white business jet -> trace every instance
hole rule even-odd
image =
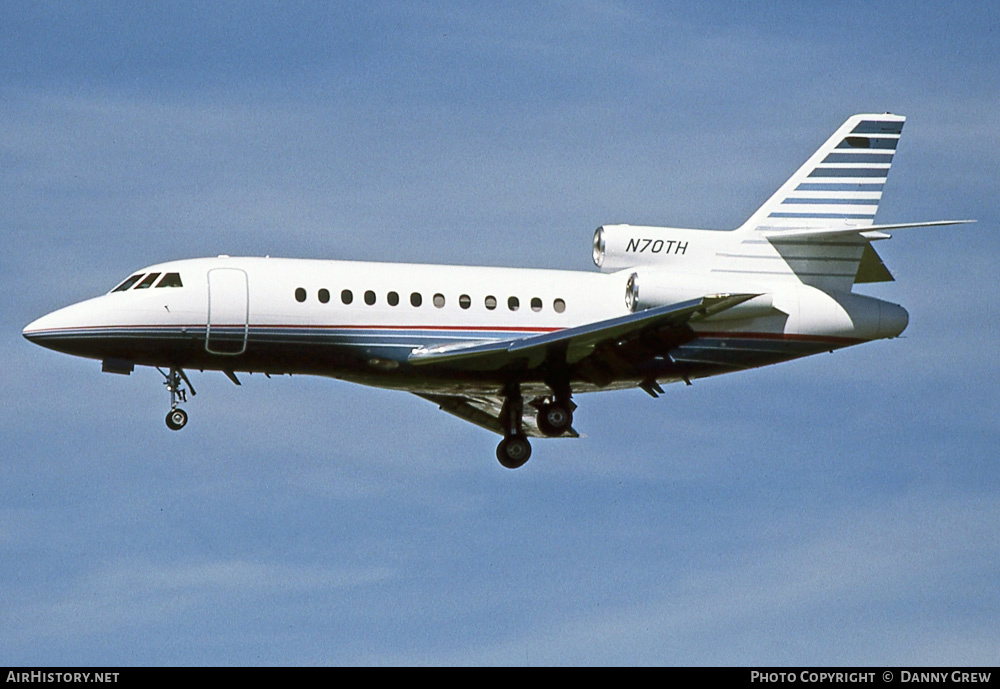
[[[50,313],[27,326],[22,333],[28,340],[54,350],[102,361],[105,372],[127,374],[137,365],[158,367],[171,397],[166,426],[179,431],[189,418],[179,405],[193,389],[186,370],[220,370],[238,385],[237,373],[313,374],[415,393],[454,415],[503,436],[496,454],[503,467],[520,467],[532,454],[528,437],[579,437],[573,426],[574,394],[637,387],[656,398],[662,385],[762,366],[900,334],[909,320],[901,306],[851,292],[854,284],[893,280],[872,245],[890,230],[965,222],[952,220],[875,226],[874,219],[905,118],[890,114],[861,114],[850,117],[778,191],[737,230],[723,231],[620,225],[602,225],[593,236],[593,258],[599,272],[219,256],[163,263],[138,270],[106,294]]]

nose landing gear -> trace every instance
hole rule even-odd
[[[167,427],[171,430],[177,431],[184,427],[188,420],[188,414],[177,405],[187,402],[187,390],[183,387],[184,383],[190,388],[192,396],[197,393],[182,369],[171,366],[168,374],[158,367],[156,368],[165,378],[164,384],[170,394],[170,410],[167,414],[165,420]]]
[[[169,429],[174,430],[179,430],[186,425],[188,418],[187,412],[178,407],[170,410],[166,416],[166,424]]]

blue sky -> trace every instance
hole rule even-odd
[[[33,665],[314,664],[999,664],[1000,660],[1000,432],[996,191],[1000,174],[1000,13],[993,3],[590,3],[0,3],[0,195],[3,385],[0,456],[0,663]],[[976,226],[911,230],[878,247],[898,281],[863,291],[905,305],[911,320],[904,337],[667,390],[657,401],[636,390],[580,397],[576,424],[586,439],[538,442],[525,469],[505,472],[494,460],[495,437],[410,396],[321,379],[245,377],[240,389],[218,374],[195,374],[189,427],[173,434],[162,423],[169,401],[156,371],[138,370],[128,378],[102,374],[98,364],[33,347],[19,335],[25,324],[50,310],[106,291],[136,268],[168,259],[220,253],[590,269],[590,235],[599,224],[621,222],[728,229],[741,223],[851,113],[888,110],[908,117],[877,222],[976,217]]]

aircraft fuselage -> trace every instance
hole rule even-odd
[[[24,336],[38,344],[62,352],[114,363],[235,372],[321,375],[413,391],[443,390],[457,385],[493,390],[508,374],[507,370],[457,371],[446,365],[416,368],[409,363],[409,354],[417,348],[445,346],[452,342],[488,341],[555,332],[630,314],[625,295],[630,272],[598,273],[552,270],[263,258],[220,257],[169,262],[137,271],[140,281],[156,274],[150,285],[112,292],[53,312],[25,327]],[[897,334],[905,325],[905,313],[900,307],[850,293],[835,297],[805,286],[789,284],[771,290],[781,295],[768,316],[745,319],[707,320],[692,328],[687,342],[678,342],[679,351],[651,352],[645,361],[635,361],[632,374],[604,385],[585,380],[580,390],[637,385],[645,370],[662,363],[657,379],[681,380],[758,366]],[[155,286],[167,274],[178,274],[182,286]],[[706,286],[693,279],[684,285],[691,294],[704,293]],[[522,383],[540,382],[541,375],[526,375]],[[878,314],[891,311],[892,319]]]

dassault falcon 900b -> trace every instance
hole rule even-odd
[[[177,431],[187,423],[185,386],[195,394],[185,370],[220,370],[238,385],[237,373],[313,374],[414,393],[456,416],[502,435],[496,454],[503,467],[520,467],[532,454],[528,437],[578,437],[572,425],[575,393],[637,387],[656,398],[662,385],[761,366],[901,334],[909,319],[901,306],[851,292],[854,284],[893,280],[872,245],[890,230],[965,222],[945,221],[875,225],[874,219],[904,122],[902,116],[862,114],[851,117],[739,229],[723,231],[620,225],[602,225],[593,236],[593,258],[599,272],[218,256],[164,263],[140,269],[106,294],[50,313],[24,328],[24,337],[44,347],[102,361],[105,372],[128,374],[138,365],[158,367],[171,397],[166,426]]]

